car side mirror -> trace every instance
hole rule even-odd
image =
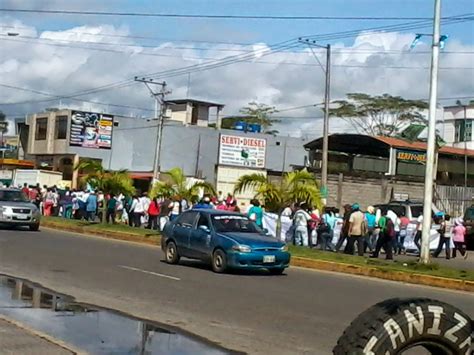
[[[210,233],[210,230],[208,226],[202,225],[198,227],[198,229],[208,234]]]

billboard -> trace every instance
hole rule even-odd
[[[79,111],[72,111],[71,117],[70,138],[70,146],[74,146],[87,148],[104,149],[111,149],[112,141],[113,119],[113,115]]]
[[[235,136],[222,134],[220,135],[219,156],[219,164],[222,165],[240,166],[265,169],[266,143],[266,139],[260,138],[254,138],[243,136]]]
[[[0,155],[2,158],[11,159],[16,159],[18,158],[19,150],[18,152],[19,146],[19,136],[3,136],[3,140],[0,143],[0,150],[1,154]]]

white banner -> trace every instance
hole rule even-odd
[[[264,212],[263,219],[263,227],[267,229],[270,234],[275,237],[276,235],[277,214],[272,213]],[[281,234],[278,239],[282,241],[288,241],[287,236],[289,232],[292,225],[292,221],[289,217],[283,216],[281,218],[282,227]]]

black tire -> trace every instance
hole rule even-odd
[[[283,274],[283,273],[285,269],[283,268],[272,268],[270,269],[269,270],[270,274],[273,275],[279,275]]]
[[[167,243],[165,250],[165,259],[166,263],[171,264],[175,264],[179,263],[180,257],[176,244],[172,241],[171,241]]]
[[[37,224],[29,225],[29,230],[32,231],[39,231],[40,227],[40,225],[38,222]]]
[[[377,304],[360,314],[349,326],[344,332],[333,351],[334,355],[359,354],[379,354],[390,355],[401,354],[410,348],[417,346],[423,347],[432,354],[441,355],[470,354],[472,322],[468,316],[451,305],[431,299],[419,298],[407,298],[405,299],[389,299]]]
[[[222,249],[216,249],[213,254],[212,259],[212,268],[214,272],[218,273],[222,273],[226,272],[227,268],[227,257],[225,253]]]

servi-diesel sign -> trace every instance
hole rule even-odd
[[[222,165],[240,166],[265,169],[266,143],[266,139],[241,136],[237,136],[221,134],[220,136],[219,155],[219,164]]]

